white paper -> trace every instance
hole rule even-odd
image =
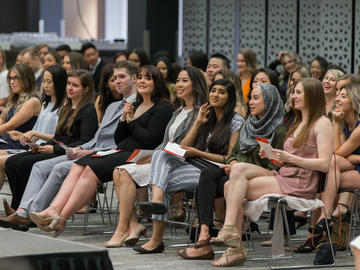
[[[118,150],[112,149],[110,150],[102,151],[98,151],[93,155],[96,156],[105,156],[115,153],[119,152]]]
[[[140,160],[141,158],[149,156],[153,154],[155,150],[136,149],[131,155],[127,161],[128,162],[136,162]]]
[[[174,155],[181,157],[184,157],[186,150],[182,148],[181,147],[179,144],[173,143],[172,142],[168,142],[163,151],[167,152]]]
[[[265,153],[268,159],[274,159],[272,152],[272,146],[268,143],[267,143],[260,141],[257,140],[258,144],[261,146]]]
[[[222,164],[223,165],[225,164],[213,161],[203,158],[202,159],[204,160],[215,165],[219,166],[219,168]]]
[[[6,143],[7,145],[8,142],[0,138],[0,143]]]

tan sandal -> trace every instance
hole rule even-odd
[[[226,246],[236,248],[238,247],[238,242],[240,241],[241,237],[235,225],[224,225],[222,229],[219,232],[216,238],[212,238],[210,241],[211,244],[215,246]]]
[[[211,263],[213,266],[218,267],[238,266],[239,266],[243,265],[246,260],[247,256],[247,253],[245,248],[241,245],[241,247],[237,248],[228,248],[222,256],[216,261]],[[241,255],[241,257],[236,256],[232,258],[231,257],[235,255]]]

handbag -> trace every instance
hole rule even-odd
[[[325,243],[321,245],[320,245],[317,253],[314,259],[313,265],[329,265],[334,263],[333,257],[332,255],[330,243]],[[334,253],[334,258],[336,253],[337,248],[337,244],[336,243],[332,243],[332,245]]]
[[[220,168],[217,165],[207,161],[201,158],[197,157],[192,157],[190,158],[186,158],[185,161],[201,170],[202,170],[213,167],[216,168]]]
[[[349,239],[349,233],[350,227],[349,222],[340,219],[336,219],[336,220],[333,225],[333,228],[331,234],[331,238],[332,242],[337,244],[338,251],[339,250],[344,250],[348,247],[347,246]]]

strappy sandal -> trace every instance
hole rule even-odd
[[[299,253],[311,253],[318,246],[323,235],[323,232],[326,231],[326,224],[325,217],[318,222],[312,230],[312,236],[309,237],[302,245],[297,248],[294,249],[294,252]],[[327,220],[328,224],[332,221],[329,219]]]
[[[211,263],[213,266],[218,267],[238,266],[239,266],[243,265],[246,260],[247,256],[247,254],[246,249],[242,246],[238,248],[228,248],[222,256],[216,261]],[[230,258],[235,255],[243,255],[240,257]]]
[[[340,215],[337,217],[332,215],[332,218],[336,219],[340,219],[340,217],[343,222],[350,222],[351,212],[348,205],[347,205],[343,203],[338,203],[339,206],[336,208],[339,208],[339,213]],[[346,213],[342,214],[341,215],[340,207],[340,206],[344,207],[346,209]]]
[[[217,237],[210,240],[210,243],[215,246],[226,246],[236,248],[241,237],[235,225],[224,225],[222,229],[219,232]]]
[[[209,238],[203,240],[199,240],[194,244],[194,248],[197,249],[210,245],[210,241],[211,237],[207,237]]]
[[[56,217],[52,220],[52,221],[49,226],[49,228],[51,231],[55,231],[53,237],[58,237],[64,230],[66,226],[66,221],[67,221],[65,217],[61,215],[60,215]],[[61,220],[63,220],[65,224],[63,225],[60,224]]]

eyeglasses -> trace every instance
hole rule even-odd
[[[8,81],[10,82],[12,80],[15,82],[19,80],[19,77],[18,76],[14,76],[12,77],[8,77]]]

